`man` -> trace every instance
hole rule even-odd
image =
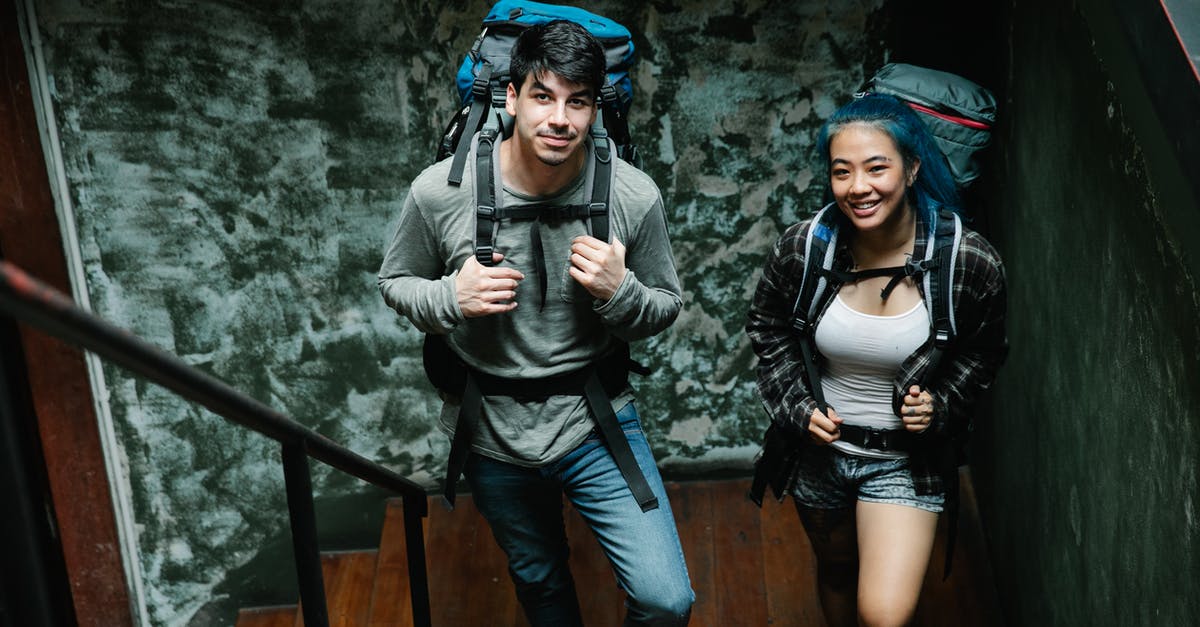
[[[582,625],[575,588],[567,563],[568,548],[561,514],[564,492],[595,533],[627,595],[627,625],[684,625],[694,599],[669,503],[623,375],[625,343],[659,333],[675,319],[681,306],[681,291],[666,230],[665,213],[657,186],[643,173],[616,158],[608,211],[611,242],[589,236],[587,219],[501,220],[490,267],[475,259],[476,207],[475,173],[468,169],[461,188],[446,184],[450,159],[431,166],[414,181],[380,271],[379,284],[385,301],[425,333],[440,336],[472,375],[465,394],[443,394],[442,430],[470,441],[462,466],[475,501],[507,556],[518,597],[532,626]],[[602,47],[585,29],[572,22],[558,21],[524,30],[512,51],[506,110],[513,118],[513,132],[495,148],[499,175],[494,184],[498,207],[587,205],[590,177],[597,168],[590,133],[606,68]],[[549,383],[578,372],[593,373],[607,382],[598,397],[581,389],[560,389]],[[481,400],[471,404],[470,385],[485,387]],[[457,478],[452,447],[449,484]],[[458,417],[470,415],[473,404],[479,407],[477,421]],[[538,397],[538,389],[562,392]],[[613,422],[605,432],[604,414]]]

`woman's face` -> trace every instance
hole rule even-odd
[[[902,158],[891,136],[875,127],[860,123],[852,123],[843,127],[830,141],[830,181],[833,194],[838,206],[860,232],[899,227],[905,220],[909,210],[906,193],[907,188],[915,178],[920,162],[913,163],[910,171],[906,171]]]

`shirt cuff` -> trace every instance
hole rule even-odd
[[[636,293],[637,282],[633,271],[627,268],[622,281],[610,299],[606,302],[602,302],[597,299],[593,307],[594,311],[602,317],[606,322],[613,323],[619,322],[632,316],[636,309],[637,302]]]

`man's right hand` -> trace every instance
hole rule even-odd
[[[493,266],[487,267],[480,264],[472,255],[467,260],[455,278],[455,285],[458,304],[464,316],[470,318],[508,312],[518,306],[514,299],[517,286],[525,275],[513,268]],[[493,263],[499,263],[503,258],[503,254],[493,252]]]
[[[829,407],[827,416],[818,409],[814,411],[810,419],[808,428],[810,437],[818,444],[828,444],[840,438],[840,427],[842,420],[834,409]]]

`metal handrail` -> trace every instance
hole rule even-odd
[[[307,458],[311,457],[358,478],[402,495],[405,532],[414,625],[429,626],[430,620],[427,576],[421,520],[428,512],[427,495],[421,486],[357,454],[190,365],[175,356],[78,307],[64,294],[37,280],[10,263],[0,260],[0,310],[46,333],[90,351],[209,409],[226,420],[261,433],[283,445],[283,464],[304,619],[308,627],[328,626],[316,533],[315,517]]]

